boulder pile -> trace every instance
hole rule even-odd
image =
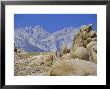
[[[97,35],[96,30],[95,32],[92,28],[92,26],[90,23],[89,25],[85,25],[81,26],[80,31],[74,36],[73,41],[72,47],[70,51],[70,53],[65,52],[68,50],[64,45],[63,48],[61,51],[61,58],[60,58],[61,60],[54,63],[50,69],[50,76],[72,76],[70,75],[75,76],[89,76],[93,75],[91,76],[97,75]]]
[[[85,25],[81,27],[79,32],[74,36],[72,49],[71,52],[73,58],[80,58],[80,59],[92,61],[92,62],[97,63],[97,33],[92,29],[92,25],[91,24],[89,25]]]

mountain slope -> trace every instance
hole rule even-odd
[[[55,51],[59,51],[62,43],[66,43],[66,44],[69,49],[72,45],[72,40],[74,36],[74,35],[78,30],[78,28],[68,27],[65,28],[52,33],[50,33],[43,29],[41,26],[37,25],[33,27],[29,26],[22,28],[15,29],[14,36],[15,44],[17,48],[19,48],[23,49],[27,51],[34,52],[42,52]]]

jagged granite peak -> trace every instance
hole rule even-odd
[[[39,25],[35,25],[37,26],[28,26],[20,28],[15,29],[15,35],[14,33],[15,39],[15,43],[16,47],[20,48],[27,51],[33,52],[42,51],[42,52],[45,51],[43,52],[52,51],[59,51],[61,47],[62,43],[66,42],[64,43],[66,43],[68,48],[71,48],[72,44],[72,40],[74,36],[74,34],[80,29],[78,28],[70,27],[66,27],[62,29],[52,33],[47,32],[46,30]]]

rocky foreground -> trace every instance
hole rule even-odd
[[[92,29],[92,25],[85,25],[81,27],[79,32],[73,37],[73,45],[71,49],[67,49],[65,45],[63,45],[61,50],[59,54],[55,55],[57,54],[55,52],[43,53],[37,53],[19,52],[15,53],[14,68],[14,75],[17,76],[96,76],[97,74],[97,33]]]

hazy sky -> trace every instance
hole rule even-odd
[[[91,24],[93,24],[93,29],[97,30],[97,15],[95,14],[15,14],[14,17],[14,28],[17,28],[26,26],[30,26],[30,25],[32,26],[39,25],[45,29],[46,31],[50,32],[54,32],[60,29],[63,29],[65,27],[78,27],[82,25]]]

